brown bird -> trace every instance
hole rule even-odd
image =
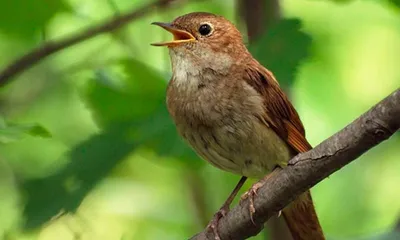
[[[216,167],[243,176],[234,190],[209,225],[214,231],[215,238],[219,239],[217,228],[218,221],[229,210],[229,206],[240,188],[248,177],[261,179],[275,169],[285,167],[290,159],[298,153],[307,151],[312,148],[306,139],[303,125],[295,109],[280,87],[273,74],[252,57],[243,42],[241,34],[233,24],[224,18],[210,13],[195,12],[178,17],[171,23],[153,22],[173,34],[173,41],[151,44],[155,46],[168,46],[173,74],[167,89],[167,107],[179,133],[201,157]],[[299,240],[321,240],[325,239],[316,214],[310,192],[309,190],[283,209],[283,215],[294,239]],[[254,214],[253,199],[257,190],[262,185],[262,181],[255,184],[244,196],[250,199],[250,213]]]

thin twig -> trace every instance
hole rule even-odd
[[[400,129],[400,89],[398,89],[346,127],[311,150],[305,153],[300,154],[290,160],[288,166],[282,169],[277,169],[277,174],[273,174],[258,191],[254,203],[256,211],[253,216],[254,224],[252,223],[249,212],[249,202],[247,198],[231,210],[225,217],[221,219],[218,225],[218,233],[222,239],[236,240],[243,239],[256,235],[262,230],[264,223],[291,202],[293,199],[331,174],[357,158],[370,149],[387,139]],[[215,239],[212,232],[206,230],[190,238],[196,240]]]
[[[140,18],[149,13],[156,8],[168,6],[173,0],[159,0],[145,5],[128,13],[112,18],[99,25],[93,26],[74,34],[58,40],[48,41],[48,42],[17,59],[0,72],[0,88],[11,81],[13,77],[28,69],[43,59],[57,52],[101,34],[113,31],[125,25],[133,20]]]

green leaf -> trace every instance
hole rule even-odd
[[[113,128],[107,130],[100,134],[93,136],[89,139],[79,144],[71,150],[68,156],[70,161],[62,170],[51,176],[45,178],[28,181],[22,185],[26,193],[28,201],[24,210],[24,214],[26,217],[25,228],[32,229],[42,225],[61,212],[74,212],[78,207],[88,192],[93,189],[97,182],[104,178],[113,168],[117,164],[127,156],[136,146],[131,142],[127,138],[124,126],[117,125]]]
[[[400,0],[389,0],[389,2],[398,8],[400,8]]]
[[[153,150],[161,156],[180,158],[191,164],[197,157],[194,153],[181,139],[176,132],[174,125],[167,111],[165,104],[165,94],[166,82],[157,74],[145,65],[134,60],[125,60],[121,62],[123,75],[113,74],[106,70],[98,71],[82,96],[92,112],[103,131],[73,148],[68,156],[70,162],[56,174],[46,178],[27,182],[24,186],[28,201],[24,213],[26,217],[26,228],[31,229],[40,226],[62,211],[69,212],[74,212],[88,193],[97,183],[107,176],[112,169],[138,147],[145,147]]]
[[[62,0],[34,0],[36,1],[28,0],[14,0],[10,1],[0,1],[0,31],[21,37],[31,37],[40,30],[43,30],[50,19],[54,17],[59,12],[69,10],[69,6]]]
[[[0,143],[8,143],[12,142],[17,141],[28,135],[47,138],[51,137],[51,133],[42,126],[37,124],[24,124],[6,123],[3,118],[0,117]]]
[[[134,139],[141,139],[142,145],[152,150],[160,156],[167,157],[172,157],[184,161],[190,165],[197,166],[200,162],[197,155],[194,152],[183,140],[177,133],[176,128],[171,118],[168,113],[164,104],[162,104],[159,110],[149,116],[140,126],[140,128],[136,128],[135,135]],[[147,136],[141,138],[138,136]]]
[[[52,136],[49,131],[42,126],[38,125],[32,125],[34,126],[30,126],[29,129],[28,134],[29,134],[33,136],[38,136],[48,138]]]
[[[133,59],[126,59],[119,62],[122,69],[122,76],[117,74],[112,75],[109,71],[98,71],[94,80],[89,85],[85,94],[85,99],[100,127],[106,128],[118,124],[123,124],[127,127],[126,132],[130,132],[132,141],[153,150],[161,156],[188,159],[198,159],[192,150],[183,141],[181,137],[177,134],[176,129],[167,111],[165,103],[165,94],[167,83],[161,75],[150,68],[146,65]]]
[[[94,80],[97,81],[91,81],[84,94],[85,100],[92,111],[98,124],[103,127],[120,122],[129,122],[147,116],[155,111],[165,100],[165,91],[166,83],[161,76],[144,64],[132,59],[129,59],[120,61],[120,65],[124,76],[109,76],[103,71],[98,71]]]
[[[250,51],[257,60],[263,65],[273,72],[277,79],[284,88],[292,85],[294,80],[297,68],[301,62],[303,60],[308,56],[309,52],[308,50],[311,44],[311,37],[301,31],[301,22],[297,19],[283,19],[275,25],[270,28],[266,33],[254,42],[249,48]]]

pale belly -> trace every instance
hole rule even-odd
[[[183,124],[178,124],[177,126],[180,133],[188,142],[192,147],[202,158],[218,168],[236,174],[253,178],[261,178],[271,171],[277,166],[285,166],[291,156],[291,152],[288,146],[273,130],[254,118],[241,121],[234,121],[226,120],[225,124],[215,127],[204,126],[200,125],[196,126]]]

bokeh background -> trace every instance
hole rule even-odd
[[[169,33],[149,24],[154,21],[170,21],[180,15],[194,11],[206,11],[222,15],[234,22],[240,29],[253,55],[274,73],[298,110],[306,128],[308,140],[316,145],[343,127],[400,86],[400,1],[368,0],[339,1],[319,0],[255,0],[243,1],[223,0],[179,1],[163,6],[119,29],[62,50],[40,62],[0,89],[0,239],[31,240],[76,240],[80,239],[115,240],[186,239],[202,229],[233,188],[239,177],[213,168],[198,158],[178,137],[165,108],[165,88],[171,72],[167,49],[151,47],[150,43],[170,39]],[[400,136],[397,134],[317,185],[312,190],[320,220],[328,239],[400,239],[400,182]],[[143,0],[0,0],[0,69],[3,69],[15,59],[49,40],[61,39],[110,18],[133,10],[150,1]],[[271,226],[254,239],[275,239],[269,234],[274,231],[286,231]]]

